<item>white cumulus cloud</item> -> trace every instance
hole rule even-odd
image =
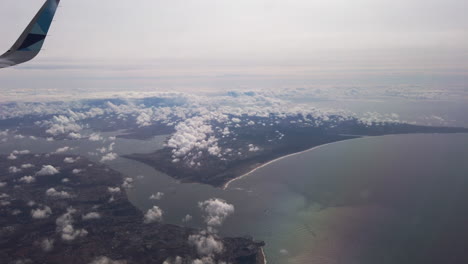
[[[222,242],[218,239],[214,237],[215,236],[204,231],[203,231],[198,234],[190,235],[188,239],[189,243],[189,244],[193,245],[197,249],[197,253],[201,256],[213,256],[213,255],[221,253],[223,250],[223,246]]]
[[[91,213],[87,213],[87,214],[82,216],[83,221],[84,220],[88,220],[99,219],[101,218],[101,215],[99,213],[95,212],[89,212]]]
[[[31,176],[24,176],[19,179],[20,182],[29,184],[35,182],[36,178],[35,180],[35,177]]]
[[[192,220],[193,217],[189,214],[187,214],[182,220],[182,222],[186,223]]]
[[[17,166],[10,166],[9,168],[9,172],[12,173],[18,173],[22,171],[21,169],[16,167]]]
[[[148,198],[151,200],[158,200],[162,199],[162,198],[164,195],[164,193],[160,192],[155,193],[157,194],[153,194]]]
[[[48,218],[52,213],[51,207],[45,206],[42,208],[33,209],[32,208],[31,213],[32,218],[37,219],[41,219]]]
[[[199,207],[204,211],[205,215],[205,221],[208,226],[220,226],[223,222],[230,214],[234,213],[234,206],[221,199],[213,198],[203,202],[199,202]]]
[[[67,209],[67,212],[56,219],[57,232],[61,233],[61,238],[66,241],[70,241],[74,240],[79,237],[83,237],[87,235],[89,233],[84,229],[75,229],[73,225],[74,219],[73,221],[73,216],[76,212],[76,210],[71,207]]]
[[[58,191],[54,188],[50,188],[46,191],[46,195],[52,197],[65,199],[70,198],[73,196],[67,192],[63,191]]]
[[[132,179],[134,178],[130,178],[129,177],[125,178],[123,183],[122,186],[124,188],[133,188],[133,184],[132,184],[134,180]]]
[[[73,132],[69,133],[67,137],[71,139],[80,139],[82,137],[81,134]]]
[[[66,157],[64,160],[65,163],[70,163],[68,164],[75,163],[79,158]]]
[[[14,150],[12,153],[16,155],[22,155],[29,154],[32,152],[29,150]]]
[[[154,206],[151,208],[145,213],[144,218],[144,223],[147,224],[161,221],[162,219],[163,212],[158,206]]]
[[[120,193],[121,191],[120,187],[108,187],[108,192],[113,194],[116,193]]]
[[[68,146],[64,146],[64,147],[59,148],[54,152],[57,153],[63,153],[68,151],[72,149]]]
[[[40,244],[42,249],[46,252],[51,252],[49,251],[53,250],[54,245],[54,241],[53,239],[49,239],[47,238],[43,240],[42,241]]]
[[[45,123],[50,127],[45,132],[49,134],[55,136],[62,134],[79,132],[82,128],[81,126],[77,124],[74,118],[65,116],[63,115],[58,115],[60,116],[55,116],[49,121]]]
[[[103,162],[115,160],[118,156],[116,153],[115,153],[112,152],[108,153],[101,158],[101,162]]]
[[[53,166],[51,165],[43,165],[42,169],[36,173],[37,175],[42,176],[54,175],[59,173],[59,170]]]
[[[89,136],[89,140],[92,141],[99,141],[103,139],[101,135],[98,133],[93,133]]]

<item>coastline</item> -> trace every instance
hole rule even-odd
[[[293,153],[283,156],[280,157],[258,166],[246,173],[230,180],[223,185],[222,190],[226,190],[232,182],[234,182],[248,176],[257,170],[270,164],[289,157],[312,151],[325,146],[342,142],[343,141],[335,141],[337,142],[333,142],[320,145],[298,152]]]
[[[259,260],[263,262],[259,263],[260,264],[267,264],[267,260],[266,255],[264,251],[264,249],[265,248],[261,247],[260,252],[260,257],[263,259]]]
[[[406,134],[396,134],[380,135],[376,136],[362,135],[340,134],[340,135],[347,136],[357,136],[357,138],[353,138],[344,140],[337,141],[316,146],[302,151],[293,153],[283,156],[280,157],[258,166],[246,173],[230,180],[223,185],[222,190],[226,190],[232,182],[234,182],[248,176],[257,170],[270,164],[278,161],[282,159],[297,155],[311,151],[312,151],[325,146],[342,142],[348,140],[367,137],[375,137],[388,136],[411,135],[416,135],[439,134],[448,134],[446,133],[408,133]],[[465,133],[451,133],[454,134],[467,134]]]

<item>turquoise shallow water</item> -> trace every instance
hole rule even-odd
[[[164,222],[201,228],[205,227],[197,202],[215,197],[223,199],[235,206],[235,213],[229,217],[218,231],[223,235],[239,236],[248,235],[268,243],[265,249],[269,263],[438,263],[449,260],[453,263],[464,263],[464,245],[468,244],[468,212],[468,135],[432,135],[405,135],[361,138],[332,144],[307,152],[282,159],[257,170],[247,177],[232,183],[226,191],[199,184],[182,184],[142,163],[122,158],[109,162],[111,167],[135,179],[134,187],[128,190],[129,200],[144,211],[156,204],[164,210]],[[77,141],[53,142],[23,140],[21,145],[11,143],[2,145],[1,153],[8,153],[14,149],[29,149],[35,152],[50,152],[63,145],[75,146],[73,153],[85,155],[104,144]],[[120,154],[135,152],[147,152],[162,147],[163,136],[145,142],[121,139],[116,140],[115,151]],[[165,194],[161,200],[149,200],[150,195],[161,191]],[[184,224],[181,219],[187,214],[193,215],[193,220]]]

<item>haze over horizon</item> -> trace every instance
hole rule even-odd
[[[15,91],[34,88],[36,94],[43,95],[49,90],[57,89],[57,93],[74,91],[89,92],[97,89],[110,92],[151,90],[156,91],[224,91],[228,89],[269,89],[307,87],[354,86],[376,89],[380,87],[422,87],[426,89],[466,90],[468,62],[468,19],[464,13],[468,3],[459,0],[439,1],[379,1],[361,0],[352,2],[339,0],[327,1],[267,1],[263,0],[249,1],[151,1],[147,0],[135,2],[106,0],[100,1],[62,1],[43,51],[35,60],[27,64],[0,72],[1,92],[14,97]],[[7,50],[42,4],[43,0],[28,0],[22,1],[7,0],[0,2],[1,41],[0,49]]]

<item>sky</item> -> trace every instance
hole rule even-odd
[[[99,91],[130,90],[180,90],[269,89],[304,86],[400,86],[404,85],[465,88],[468,81],[468,11],[468,2],[463,0],[316,0],[173,0],[169,1],[149,0],[130,1],[114,0],[62,0],[43,51],[34,61],[12,69],[5,69],[0,72],[0,89],[4,94],[33,89],[41,95],[48,90]],[[8,49],[43,3],[43,0],[1,0],[0,5],[0,51]]]

